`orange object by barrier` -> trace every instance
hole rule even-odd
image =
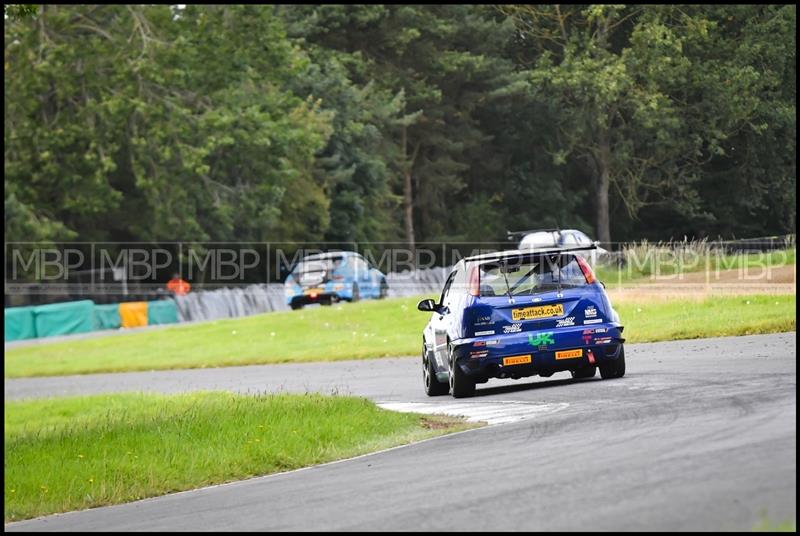
[[[121,322],[121,326],[125,328],[148,326],[147,302],[128,302],[119,304],[119,311]]]
[[[191,285],[186,281],[179,278],[173,278],[167,283],[166,288],[170,291],[177,295],[186,295],[191,289]]]

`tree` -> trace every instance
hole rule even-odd
[[[37,13],[39,7],[35,5],[19,4],[4,4],[4,14],[5,18],[15,19],[33,16]]]
[[[373,80],[356,84],[352,73],[365,70],[364,62],[360,55],[327,48],[306,41],[306,35],[313,35],[316,28],[306,17],[290,18],[287,12],[281,11],[289,24],[289,35],[296,39],[297,44],[308,51],[310,61],[305,72],[290,84],[292,91],[320,103],[320,109],[331,113],[333,131],[325,147],[317,154],[315,173],[326,186],[326,193],[330,199],[330,224],[325,235],[326,240],[335,242],[374,241],[403,238],[396,231],[397,210],[401,200],[393,194],[391,175],[388,164],[386,134],[402,114],[403,96],[382,88]],[[293,7],[290,13],[298,15]]]
[[[350,75],[355,84],[375,83],[393,95],[402,97],[403,113],[393,121],[393,128],[384,131],[384,161],[395,175],[395,191],[403,198],[402,223],[408,243],[412,246],[421,238],[443,236],[453,220],[450,208],[453,197],[464,189],[466,173],[491,151],[490,140],[476,118],[487,101],[486,95],[508,83],[514,63],[498,54],[501,47],[511,36],[512,26],[498,19],[491,9],[472,6],[302,6],[285,11],[292,19],[306,24],[304,35],[308,42],[345,53],[359,59],[350,64]]]
[[[309,240],[326,231],[328,200],[323,187],[313,175],[315,155],[330,135],[330,113],[323,113],[315,102],[298,98],[285,86],[306,68],[307,58],[287,40],[281,22],[268,10],[250,6],[196,7],[176,11],[166,6],[45,6],[36,18],[6,22],[6,109],[5,138],[6,205],[19,205],[14,217],[50,222],[42,228],[84,239]]]
[[[692,221],[707,217],[697,188],[710,162],[725,153],[726,140],[751,125],[764,89],[752,62],[725,52],[732,44],[718,34],[713,7],[686,8],[681,6],[512,6],[501,8],[516,20],[521,45],[533,65],[530,71],[532,93],[542,101],[556,103],[560,110],[551,150],[555,164],[565,164],[571,159],[582,161],[593,178],[597,234],[602,242],[611,241],[610,200],[614,191],[632,219],[637,217],[643,208],[665,207]]]
[[[796,7],[775,5],[619,6],[324,5],[274,6],[41,6],[34,12],[19,4],[5,7],[5,219],[7,240],[210,240],[336,242],[404,240],[413,247],[427,240],[494,241],[506,230],[543,226],[593,227],[601,240],[761,234],[794,231],[796,210]]]

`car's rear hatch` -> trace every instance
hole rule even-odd
[[[602,293],[595,288],[594,277],[585,261],[572,255],[566,255],[561,259],[556,259],[554,266],[538,265],[540,259],[534,257],[520,263],[519,268],[502,275],[494,266],[480,266],[480,276],[471,293],[475,296],[471,305],[464,311],[465,337],[479,337],[594,324],[605,321],[607,313],[604,309]],[[525,281],[526,276],[533,278],[530,282]],[[534,269],[538,270],[533,274],[529,273]]]
[[[319,262],[310,262],[302,264],[296,276],[296,279],[299,285],[304,288],[320,287],[327,281],[328,275],[328,269],[325,263]]]
[[[601,298],[593,293],[588,293],[584,290],[567,289],[560,293],[554,292],[539,295],[535,297],[515,298],[512,303],[505,297],[477,298],[466,311],[465,320],[467,324],[467,337],[475,337],[487,335],[498,335],[556,328],[589,325],[606,321]]]

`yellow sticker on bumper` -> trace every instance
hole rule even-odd
[[[567,359],[578,358],[582,356],[582,349],[575,349],[573,350],[559,351],[555,353],[555,360]]]
[[[523,308],[512,310],[512,319],[515,321],[554,317],[564,315],[564,309],[563,304],[558,304],[554,305],[549,305]]]
[[[527,364],[532,362],[532,355],[522,355],[520,356],[507,357],[503,359],[503,365],[506,366],[510,365]]]

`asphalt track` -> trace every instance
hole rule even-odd
[[[328,530],[748,530],[764,519],[776,522],[796,519],[796,333],[626,345],[627,374],[623,379],[572,381],[565,372],[546,378],[496,381],[478,387],[477,396],[463,400],[423,396],[418,359],[411,358],[10,380],[5,380],[5,399],[136,390],[175,392],[200,389],[227,389],[245,392],[284,390],[334,392],[367,396],[386,406],[422,411],[441,409],[498,424],[342,462],[121,505],[59,515],[6,525],[5,530]]]

